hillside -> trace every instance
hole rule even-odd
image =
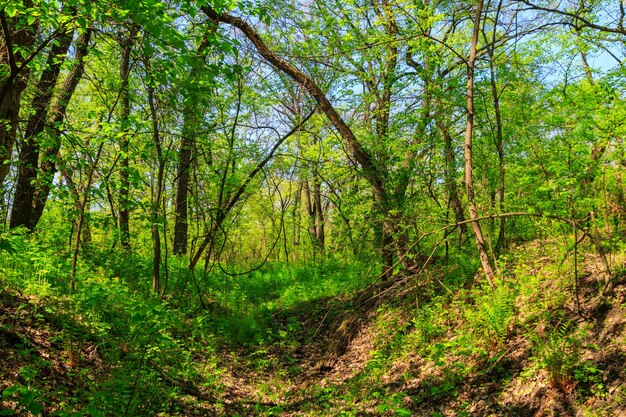
[[[216,299],[210,309],[201,313],[166,303],[142,301],[116,286],[115,281],[90,282],[90,295],[80,291],[73,296],[37,295],[3,281],[0,350],[4,359],[0,372],[4,414],[81,415],[159,415],[163,416],[250,415],[312,416],[316,415],[483,416],[616,416],[626,412],[626,335],[626,276],[619,267],[613,273],[614,291],[608,297],[599,297],[599,257],[588,253],[579,261],[578,306],[573,286],[571,256],[563,257],[556,242],[534,241],[515,248],[502,267],[502,279],[494,291],[482,283],[481,277],[462,277],[456,267],[437,262],[417,274],[401,273],[384,282],[330,296],[301,301],[284,298],[299,284],[297,280],[281,289],[282,301],[273,297],[274,306],[260,313],[242,305],[234,312],[232,304]],[[254,282],[237,289],[240,300],[254,298]],[[261,274],[248,278],[267,289],[269,276]],[[341,275],[326,279],[326,286]],[[268,298],[256,302],[261,306]]]

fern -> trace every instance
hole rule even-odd
[[[505,285],[501,285],[491,292],[481,297],[477,302],[477,308],[475,312],[470,312],[471,319],[475,327],[478,327],[478,332],[484,336],[492,346],[504,343],[511,327],[514,318],[515,310],[514,306],[515,296],[514,291]]]
[[[554,387],[563,388],[574,383],[574,373],[580,362],[581,335],[573,333],[574,324],[568,319],[562,317],[553,330],[546,339],[536,339],[535,344],[536,360],[539,367],[546,370],[550,382]]]

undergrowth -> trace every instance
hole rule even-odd
[[[558,242],[526,247],[502,258],[496,288],[489,288],[477,273],[477,264],[468,257],[439,264],[385,296],[372,318],[371,348],[361,369],[338,381],[322,377],[316,384],[300,385],[301,378],[312,378],[301,353],[323,336],[323,326],[331,326],[335,311],[353,309],[350,296],[377,279],[374,266],[367,262],[345,264],[328,259],[315,264],[268,263],[245,275],[230,275],[216,267],[189,272],[181,258],[170,259],[166,291],[158,296],[149,292],[150,258],[117,250],[85,252],[78,265],[75,292],[67,287],[71,271],[67,249],[46,245],[24,233],[0,237],[0,283],[4,291],[21,294],[22,309],[49,327],[50,346],[61,359],[63,371],[80,389],[73,392],[70,385],[53,388],[40,376],[59,368],[59,361],[47,360],[24,338],[14,347],[23,364],[11,384],[0,387],[5,405],[13,412],[36,413],[44,408],[59,416],[184,415],[209,398],[214,411],[227,410],[220,397],[233,386],[232,372],[249,373],[245,378],[255,396],[252,415],[280,415],[291,410],[291,402],[310,415],[359,415],[365,410],[380,415],[409,416],[435,403],[448,404],[448,409],[432,408],[431,415],[470,415],[467,393],[491,384],[492,395],[508,399],[519,381],[530,389],[537,380],[580,403],[609,396],[602,363],[594,359],[593,328],[585,318],[575,314],[571,257]],[[0,323],[0,330],[9,332],[15,323],[11,317]],[[85,358],[87,351],[97,351],[99,366]],[[494,413],[505,413],[507,404],[497,404]]]
[[[180,401],[188,386],[200,387],[207,396],[218,398],[224,388],[222,377],[226,371],[215,350],[246,345],[251,346],[251,366],[260,372],[270,364],[263,347],[273,343],[295,343],[293,334],[303,330],[295,316],[285,321],[277,320],[277,312],[297,309],[308,302],[347,293],[367,285],[370,265],[366,263],[346,265],[330,261],[314,265],[289,265],[282,263],[270,263],[245,276],[231,276],[221,271],[188,273],[180,259],[172,259],[167,291],[159,296],[149,292],[150,260],[138,254],[115,249],[98,252],[93,247],[83,254],[78,264],[75,291],[69,291],[70,250],[57,245],[45,245],[35,237],[22,233],[2,235],[0,242],[0,289],[23,295],[46,319],[39,324],[50,327],[51,345],[59,350],[52,353],[62,357],[64,369],[69,369],[67,376],[82,388],[75,392],[67,391],[50,396],[51,387],[38,378],[39,369],[44,368],[54,371],[51,363],[42,363],[37,352],[24,348],[20,352],[23,361],[33,364],[22,369],[12,385],[0,387],[5,402],[12,405],[5,413],[27,411],[36,414],[39,408],[51,409],[59,416],[82,415],[103,416],[138,415],[151,416],[164,411],[185,414],[185,403]],[[91,372],[93,364],[80,359],[88,346],[97,351],[104,365],[98,372]],[[51,398],[64,397],[62,402]]]

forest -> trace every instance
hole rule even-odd
[[[479,416],[626,416],[626,194],[626,2],[615,0],[0,0],[0,416]]]

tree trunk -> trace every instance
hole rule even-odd
[[[10,25],[14,19],[8,20],[3,8],[0,12],[1,36],[2,43],[0,47],[0,64],[8,66],[9,71],[8,75],[0,79],[0,190],[4,189],[4,181],[9,171],[12,152],[16,137],[19,115],[21,94],[26,87],[29,74],[29,66],[21,68],[20,64],[27,58],[22,53],[34,44],[38,27],[38,19],[32,25],[12,31]],[[23,4],[25,8],[32,7],[32,0],[24,0]]]
[[[152,125],[152,136],[157,155],[158,168],[156,188],[153,194],[153,199],[151,207],[151,232],[153,244],[153,261],[152,284],[152,290],[159,295],[160,287],[161,246],[161,240],[159,228],[159,219],[160,206],[163,190],[163,182],[165,167],[165,162],[163,155],[154,93],[154,87],[152,83],[153,79],[149,79],[146,85]],[[149,74],[151,70],[149,58],[146,58],[146,68]]]
[[[321,184],[321,180],[318,175],[314,170],[311,181],[306,178],[303,182],[303,188],[307,212],[309,216],[309,232],[313,245],[314,251],[319,255],[323,255],[325,244],[325,237],[324,214],[322,205]]]
[[[494,288],[494,272],[491,265],[485,241],[478,218],[473,181],[472,148],[472,142],[474,118],[474,73],[476,58],[478,37],[483,4],[483,0],[478,0],[475,17],[469,58],[467,62],[467,70],[468,74],[467,85],[467,121],[465,135],[465,183],[468,197],[470,218],[481,263],[487,280],[490,286]]]
[[[120,120],[123,132],[125,133],[121,139],[120,146],[121,155],[120,166],[119,219],[120,243],[123,248],[130,248],[130,240],[129,219],[130,215],[129,202],[130,189],[129,174],[129,161],[130,141],[129,136],[130,124],[130,91],[129,80],[131,67],[130,62],[130,55],[138,29],[134,24],[127,35],[123,34],[120,41],[121,47],[120,74],[121,84],[120,101],[121,107],[120,116]]]
[[[225,13],[219,14],[209,6],[202,6],[201,10],[210,18],[216,21],[225,23],[235,27],[242,31],[247,38],[254,44],[260,54],[270,63],[290,77],[305,89],[317,102],[321,111],[323,111],[342,137],[350,155],[361,167],[365,177],[371,185],[376,201],[387,201],[387,195],[383,177],[379,171],[372,157],[360,143],[350,128],[341,117],[324,93],[314,80],[273,52],[253,28],[243,19]]]
[[[211,246],[214,240],[216,232],[221,228],[222,224],[226,217],[238,203],[250,183],[273,157],[280,146],[291,136],[300,130],[305,123],[312,117],[316,110],[315,109],[302,119],[298,121],[294,127],[277,141],[263,160],[258,163],[256,167],[252,170],[234,194],[218,208],[212,227],[200,244],[195,254],[192,254],[188,269],[192,270],[200,259],[207,247],[211,250]]]
[[[34,189],[33,201],[32,222],[35,227],[38,223],[43,213],[54,177],[57,171],[57,160],[61,145],[61,130],[64,120],[67,108],[75,90],[82,77],[84,70],[84,60],[89,50],[89,42],[93,31],[90,29],[79,35],[76,42],[76,53],[73,66],[62,85],[57,98],[49,114],[48,123],[51,126],[50,133],[53,145],[46,148],[41,159],[40,167],[37,181],[39,185]]]
[[[494,59],[497,34],[497,27],[502,5],[502,0],[498,4],[494,24],[494,29],[492,35],[491,44],[488,49],[490,76],[490,82],[493,99],[496,128],[496,148],[498,156],[499,178],[499,183],[497,192],[498,208],[500,213],[505,213],[505,177],[506,173],[504,161],[503,130],[499,96],[496,77]],[[499,230],[495,251],[497,257],[506,245],[506,218],[500,217]]]
[[[313,79],[291,64],[271,50],[255,30],[244,19],[224,13],[220,14],[207,5],[200,8],[209,18],[218,22],[222,22],[237,28],[253,43],[260,55],[264,57],[269,63],[293,79],[317,101],[318,105],[341,136],[349,154],[361,167],[363,175],[370,184],[377,209],[376,213],[383,223],[389,222],[385,218],[390,210],[390,200],[385,186],[386,176],[370,153],[365,149],[328,99],[326,95]],[[388,261],[393,259],[393,237],[387,235],[389,229],[387,224],[382,224],[380,229],[381,233],[380,241],[383,258],[383,276],[391,273],[393,263]],[[391,76],[384,82],[391,82],[395,77]],[[385,109],[381,107],[383,118]],[[391,250],[387,248],[391,242]],[[394,29],[389,26],[388,31]]]
[[[35,94],[31,103],[31,108],[33,112],[29,117],[21,146],[19,158],[20,163],[17,178],[10,223],[11,228],[23,226],[32,231],[36,225],[33,209],[40,149],[39,140],[39,135],[44,131],[45,123],[55,87],[60,73],[61,68],[73,37],[73,32],[69,32],[58,38],[58,42],[53,44],[48,56],[47,61],[36,88]]]
[[[188,123],[188,117],[184,116],[184,122],[179,153],[176,195],[173,253],[177,255],[186,254],[187,250],[188,236],[188,199],[189,179],[190,175],[189,170],[192,158],[192,151],[194,142],[190,134],[190,129],[185,129]]]
[[[193,158],[193,154],[195,143],[195,131],[198,127],[198,117],[195,112],[197,93],[193,92],[188,95],[185,100],[183,106],[183,125],[181,133],[181,141],[178,156],[175,211],[174,221],[173,254],[180,255],[186,254],[188,242],[188,202],[190,169]],[[191,70],[189,76],[192,81],[196,79],[198,71],[200,65],[204,64],[205,60],[202,54],[203,50],[208,46],[208,42],[204,39],[198,49],[195,58],[194,66]]]
[[[464,210],[459,197],[458,187],[456,175],[457,168],[456,155],[454,149],[453,140],[448,128],[439,116],[437,122],[436,122],[444,143],[444,154],[446,166],[444,174],[444,183],[448,193],[449,204],[455,216],[456,223],[460,224],[460,233],[461,237],[465,233],[466,229]]]

